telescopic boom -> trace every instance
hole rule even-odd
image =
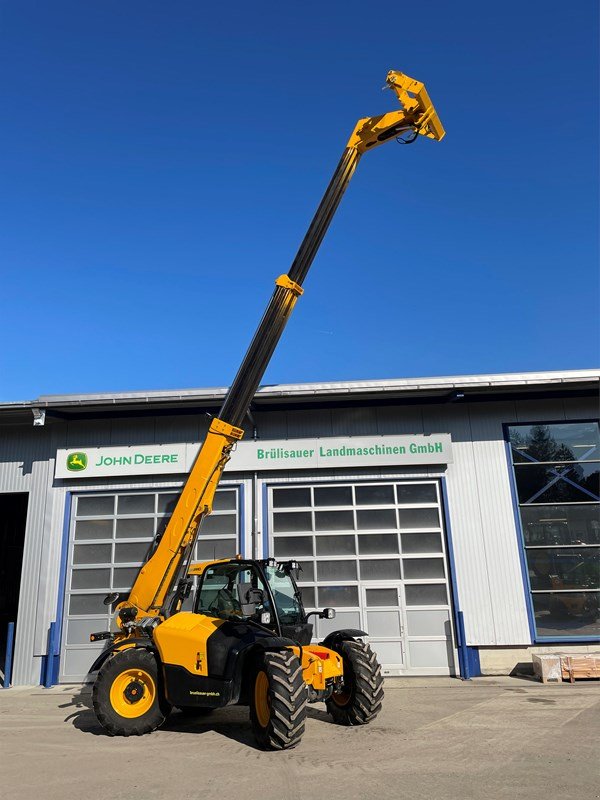
[[[363,118],[358,121],[288,273],[277,277],[275,290],[217,417],[213,420],[167,527],[154,553],[140,570],[125,606],[136,608],[138,617],[151,616],[167,616],[169,596],[192,552],[202,519],[211,512],[214,494],[234,444],[243,436],[242,424],[298,297],[304,292],[302,286],[316,254],[359,161],[365,152],[392,139],[410,143],[420,135],[439,141],[445,136],[445,132],[423,84],[399,72],[389,71],[385,83],[397,96],[402,108],[379,116]]]

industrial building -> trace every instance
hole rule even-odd
[[[297,558],[303,568],[299,578],[307,608],[335,607],[337,619],[317,621],[319,637],[335,627],[365,629],[387,675],[486,674],[510,672],[544,648],[565,652],[597,649],[600,638],[600,438],[598,416],[599,370],[572,371],[268,386],[258,391],[246,423],[246,435],[229,461],[211,517],[204,523],[194,556],[198,559],[231,556]],[[90,644],[88,635],[111,625],[104,598],[109,591],[127,591],[169,515],[208,424],[224,397],[224,388],[45,397],[29,402],[0,403],[0,623],[3,637],[8,621],[16,621],[12,685],[83,681],[102,644]]]

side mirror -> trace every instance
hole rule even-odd
[[[260,589],[253,588],[250,583],[238,583],[237,588],[238,598],[243,616],[252,616],[256,610],[256,605],[263,603],[264,597],[264,592]]]
[[[336,616],[336,610],[333,608],[329,607],[324,609],[323,610],[319,615],[321,618],[328,619],[334,619]]]

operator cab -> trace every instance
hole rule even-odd
[[[303,607],[301,594],[293,574],[300,568],[296,562],[277,562],[272,559],[261,561],[246,561],[239,559],[232,560],[192,566],[189,574],[200,574],[200,582],[196,593],[194,612],[229,620],[246,621],[268,629],[280,636],[291,639],[302,646],[310,644],[314,630]],[[331,608],[321,614],[330,618],[335,615]]]

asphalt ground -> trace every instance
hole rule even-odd
[[[323,705],[310,706],[305,735],[297,749],[284,752],[262,752],[255,747],[246,709],[237,706],[214,712],[210,717],[192,721],[175,712],[162,729],[144,737],[112,738],[104,734],[93,714],[89,687],[30,688],[0,691],[0,797],[12,800],[80,800],[214,799],[225,800],[296,800],[322,797],[350,800],[418,798],[424,800],[502,800],[506,798],[595,800],[600,797],[600,682],[594,681],[544,686],[529,679],[483,678],[468,682],[434,677],[428,679],[387,679],[383,713],[367,727],[343,728],[332,724]]]

